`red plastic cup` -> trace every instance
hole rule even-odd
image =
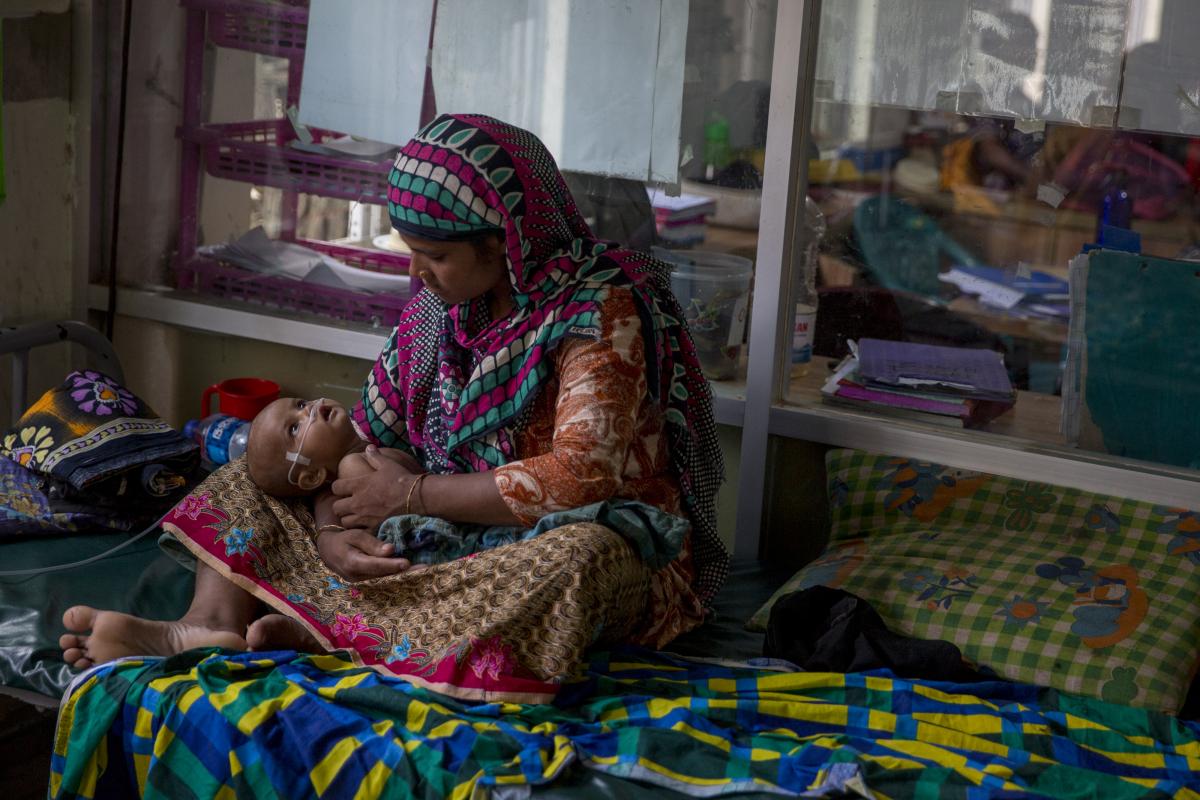
[[[274,382],[264,378],[242,378],[226,379],[205,389],[202,395],[202,410],[200,416],[201,420],[211,413],[211,398],[213,394],[218,394],[218,412],[250,421],[264,408],[280,396],[280,386]]]

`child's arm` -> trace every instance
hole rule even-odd
[[[336,496],[327,489],[319,493],[314,502],[314,515],[317,526],[316,545],[319,557],[326,566],[343,578],[353,581],[399,573],[409,568],[411,564],[405,559],[394,557],[395,549],[391,543],[383,542],[365,530],[346,530],[339,524],[339,519],[332,509]]]
[[[323,526],[330,525],[339,526],[339,519],[332,509],[333,502],[337,499],[330,490],[329,485],[319,490],[314,500],[314,516],[318,534]],[[372,469],[361,452],[365,447],[365,442],[362,448],[356,446],[339,461],[337,477],[357,477],[368,472]]]
[[[338,498],[327,488],[319,491],[314,502],[314,515],[318,536],[322,528],[327,525],[339,525],[339,520],[332,508],[333,502]]]

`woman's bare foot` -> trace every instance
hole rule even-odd
[[[246,639],[251,651],[279,650],[291,650],[310,653],[322,653],[326,650],[309,631],[299,622],[282,614],[268,614],[253,622],[247,630]]]
[[[88,606],[79,605],[70,608],[63,614],[63,623],[69,632],[62,635],[59,640],[65,662],[80,669],[125,656],[140,655],[169,656],[195,647],[216,646],[237,650],[247,650],[247,644],[243,637],[231,631],[206,627],[181,620],[177,621],[152,621],[117,612],[97,610]]]

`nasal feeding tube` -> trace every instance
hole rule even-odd
[[[324,398],[318,398],[311,402],[309,413],[295,451],[286,451],[285,460],[291,462],[287,476],[289,484],[300,487],[300,483],[292,477],[297,465],[306,466],[311,463],[311,459],[302,455],[303,446],[308,433],[315,418],[323,406]]]

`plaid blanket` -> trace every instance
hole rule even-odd
[[[548,784],[569,769],[582,767],[661,785],[699,797],[744,791],[828,794],[851,791],[867,796],[975,797],[1200,797],[1200,726],[1160,714],[1018,684],[986,683],[968,687],[901,680],[878,674],[799,673],[682,660],[640,650],[596,654],[580,681],[565,686],[554,706],[460,702],[354,664],[338,655],[196,651],[167,659],[131,659],[101,666],[80,677],[61,708],[49,789],[53,798],[94,797],[477,797],[495,788]]]

